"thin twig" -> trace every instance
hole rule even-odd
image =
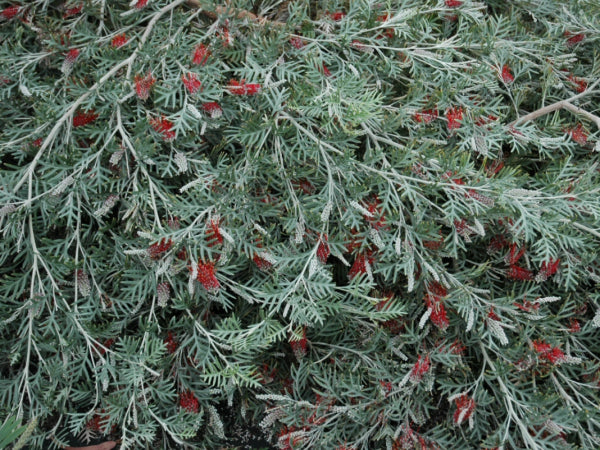
[[[584,116],[595,123],[600,130],[600,117],[597,116],[583,109],[572,104],[573,101],[592,93],[594,88],[600,83],[600,78],[599,78],[583,92],[568,99],[559,101],[541,108],[517,119],[507,125],[512,127],[525,122],[534,120],[540,117],[560,109],[566,109],[576,114],[579,114]]]

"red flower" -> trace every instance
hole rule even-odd
[[[335,13],[330,13],[329,16],[335,21],[339,21],[343,19],[346,15],[346,13],[342,12],[333,12]]]
[[[124,34],[120,34],[116,36],[111,40],[111,46],[114,48],[118,48],[122,47],[128,43],[128,39],[126,35]]]
[[[210,115],[210,117],[214,119],[218,118],[222,116],[223,111],[220,105],[216,102],[209,102],[203,104],[202,107],[203,110]]]
[[[208,246],[212,247],[212,246],[223,243],[223,237],[220,231],[219,226],[219,218],[211,218],[207,223],[206,235],[208,242]]]
[[[296,340],[290,339],[289,343],[297,359],[301,359],[302,357],[306,355],[307,349],[306,329],[303,329],[301,338]]]
[[[447,7],[451,8],[455,8],[461,6],[463,2],[458,0],[445,0],[445,3]]]
[[[429,357],[427,354],[423,359],[420,354],[417,361],[414,365],[410,373],[410,378],[415,384],[421,381],[423,377],[429,370],[431,366]]]
[[[541,341],[533,341],[532,345],[534,349],[538,354],[540,358],[548,361],[553,364],[564,362],[566,358],[565,354],[557,347],[553,347],[549,344],[545,342]]]
[[[71,71],[73,65],[78,58],[80,54],[80,51],[75,48],[70,50],[66,53],[65,58],[62,65],[61,70],[63,73],[70,72],[70,69]]]
[[[181,408],[182,408],[191,413],[198,413],[199,409],[199,403],[193,392],[189,391],[190,390],[180,393],[179,401]]]
[[[514,77],[511,72],[510,67],[507,65],[503,65],[501,72],[501,77],[504,83],[509,84],[513,82],[514,81]]]
[[[256,265],[259,270],[263,271],[267,271],[272,267],[272,263],[258,254],[256,252],[253,257],[253,261]]]
[[[578,332],[581,330],[581,326],[579,321],[577,319],[571,318],[569,325],[569,332],[573,333],[577,333]]]
[[[204,288],[209,292],[215,292],[219,290],[220,284],[216,276],[214,263],[210,262],[206,263],[202,261],[199,261],[197,267],[197,281],[201,283]]]
[[[238,81],[232,78],[229,82],[228,89],[231,94],[236,95],[255,95],[259,93],[261,88],[261,84],[246,84],[245,79]]]
[[[84,126],[96,120],[99,115],[92,110],[85,112],[79,112],[73,116],[73,127],[79,127]]]
[[[163,139],[165,142],[169,142],[175,139],[176,135],[175,131],[173,131],[173,123],[171,122],[163,116],[159,118],[152,118],[149,120],[150,124],[156,132],[162,134]]]
[[[141,9],[143,8],[147,5],[148,1],[149,0],[137,0],[133,6],[137,9]]]
[[[532,272],[527,269],[514,265],[507,270],[507,277],[514,280],[525,281],[532,280],[533,276]]]
[[[162,238],[159,242],[153,243],[148,249],[148,254],[152,260],[156,260],[158,259],[171,248],[173,243],[171,239]]]
[[[447,291],[439,282],[433,282],[428,285],[424,300],[428,309],[431,309],[430,319],[440,330],[444,331],[448,326],[449,322],[443,301],[443,298],[448,295]]]
[[[135,90],[138,97],[142,100],[148,99],[150,91],[154,84],[155,84],[156,80],[149,71],[148,74],[144,77],[140,75],[135,75],[134,80],[135,86]]]
[[[108,348],[109,348],[114,344],[115,340],[111,338],[108,338],[110,339],[106,339],[103,343],[102,346],[98,345],[96,345],[96,347],[101,355],[104,355],[106,352]]]
[[[7,20],[9,20],[15,17],[21,11],[21,7],[17,5],[13,5],[6,8],[0,12],[0,16]]]
[[[509,253],[505,256],[505,260],[507,264],[511,266],[516,265],[516,264],[523,255],[527,249],[523,248],[519,249],[516,243],[512,243],[511,245],[510,243],[510,249]]]
[[[319,244],[317,250],[317,257],[322,264],[325,264],[330,254],[330,249],[327,240],[327,235],[325,234],[319,238]]]
[[[575,88],[576,92],[580,93],[584,92],[587,88],[588,85],[586,80],[582,78],[576,77],[571,74],[570,76],[569,74],[568,80],[576,86]]]
[[[208,58],[211,54],[210,50],[202,43],[201,43],[196,46],[192,55],[192,65],[203,65],[207,62]]]
[[[168,353],[171,354],[175,353],[178,347],[178,343],[175,338],[174,334],[170,331],[169,331],[166,339],[164,340]]]
[[[331,72],[330,71],[324,63],[322,66],[322,72],[325,76],[329,77],[331,76]]]
[[[64,15],[63,13],[63,18],[67,18],[74,15],[78,14],[82,11],[83,7],[83,3],[78,5],[71,8],[66,9]]]
[[[432,122],[434,120],[438,118],[438,111],[434,109],[426,109],[428,110],[423,110],[414,114],[414,120],[419,123],[423,123],[428,124]]]
[[[536,281],[540,282],[545,281],[550,277],[556,273],[559,267],[560,259],[556,259],[554,262],[551,257],[548,262],[542,262],[540,270],[536,277]]]
[[[584,40],[586,36],[582,33],[573,33],[569,31],[564,31],[564,36],[568,38],[566,43],[568,47],[571,47]]]
[[[451,107],[446,110],[446,117],[448,122],[447,127],[449,131],[460,128],[461,126],[461,122],[463,118],[463,111],[462,107],[457,108],[455,107]]]
[[[476,404],[474,400],[466,395],[467,394],[463,394],[455,399],[456,408],[453,418],[455,425],[461,425],[464,421],[469,419],[473,412],[475,408]]]
[[[588,136],[583,128],[582,124],[578,124],[575,128],[571,128],[567,130],[573,140],[582,146],[586,145],[587,143],[587,138]]]
[[[304,45],[304,43],[301,38],[297,37],[292,37],[289,41],[289,42],[293,47],[297,49],[301,49]]]
[[[367,273],[367,265],[372,265],[374,261],[371,250],[364,254],[358,254],[348,274],[350,281],[358,275]]]
[[[365,215],[364,217],[374,229],[379,230],[385,227],[386,223],[386,219],[385,214],[380,208],[381,202],[376,194],[372,199],[370,199],[366,205],[367,209],[372,216]]]
[[[186,75],[182,75],[182,81],[189,93],[193,95],[194,94],[201,88],[201,84],[202,84],[197,78],[196,74],[194,73],[188,73],[186,79]]]

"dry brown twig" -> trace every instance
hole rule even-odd
[[[583,92],[568,99],[559,101],[541,108],[517,119],[507,125],[512,127],[525,122],[534,120],[540,117],[560,109],[566,109],[572,112],[583,116],[595,123],[600,130],[600,117],[597,116],[579,107],[572,104],[573,101],[592,93],[594,89],[600,82],[600,78],[599,78]]]

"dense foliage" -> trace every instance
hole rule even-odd
[[[227,6],[206,0],[37,0],[0,2],[0,417],[37,418],[32,448],[58,448],[78,439],[115,439],[122,448],[215,448],[219,445],[242,445],[245,433],[260,434],[278,448],[368,449],[551,448],[600,448],[600,337],[600,167],[599,115],[600,5],[596,0],[487,0],[233,1]]]

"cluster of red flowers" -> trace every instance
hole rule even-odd
[[[346,15],[346,13],[338,11],[339,12],[328,13],[329,17],[335,21],[339,21],[343,19]]]
[[[373,253],[370,249],[366,253],[362,254],[362,253],[357,255],[348,275],[350,280],[354,279],[358,275],[367,273],[367,266],[372,266],[374,259]]]
[[[557,347],[553,347],[549,344],[545,342],[541,341],[534,341],[532,344],[534,349],[538,354],[540,358],[548,361],[553,364],[559,364],[565,361],[566,357],[564,353]]]
[[[443,300],[448,294],[447,289],[438,282],[434,281],[428,285],[424,300],[427,308],[431,310],[430,320],[441,330],[445,330],[449,324],[447,314]]]
[[[97,432],[104,432],[106,431],[105,427],[110,417],[106,415],[100,415],[105,413],[105,409],[101,409],[99,413],[95,413],[91,419],[86,423],[86,429]]]
[[[447,7],[451,8],[455,8],[461,6],[463,2],[458,0],[445,0],[445,3]]]
[[[431,365],[429,355],[426,355],[423,359],[420,354],[417,361],[414,365],[410,373],[410,379],[413,383],[417,383],[421,381],[425,374],[429,372]]]
[[[9,20],[13,18],[17,15],[18,15],[22,8],[17,5],[13,5],[6,8],[0,12],[0,16],[6,20]]]
[[[215,292],[219,290],[220,284],[216,276],[215,265],[213,262],[207,262],[199,261],[197,265],[197,275],[196,280],[209,292]]]
[[[73,116],[73,120],[72,121],[73,127],[79,127],[84,126],[96,120],[98,116],[93,110],[83,112],[79,112]]]
[[[512,74],[509,66],[505,64],[505,65],[502,66],[501,73],[501,77],[502,81],[506,84],[510,84],[514,81],[514,77]]]
[[[303,329],[301,339],[290,339],[289,342],[292,349],[297,359],[300,359],[306,355],[307,349],[307,344],[306,331],[307,330]]]
[[[564,31],[564,35],[567,39],[566,43],[568,47],[571,47],[579,43],[585,39],[585,34],[581,33],[573,33],[569,31]]]
[[[222,116],[223,111],[220,105],[216,102],[203,103],[202,108],[205,112],[209,114],[212,119],[216,119]]]
[[[195,396],[194,393],[188,390],[180,393],[179,399],[179,403],[182,408],[187,411],[193,413],[198,413],[199,409],[199,404],[198,400]]]
[[[468,420],[474,411],[476,405],[475,401],[466,394],[463,394],[455,399],[456,410],[454,414],[453,419],[455,425],[460,425],[466,420]]]
[[[582,146],[586,145],[588,136],[583,127],[579,122],[575,128],[571,128],[567,130],[573,140]]]
[[[271,269],[272,265],[272,263],[257,253],[255,253],[252,259],[255,264],[260,271],[267,271]]]
[[[324,63],[322,65],[321,71],[326,77],[330,77],[331,76],[331,72],[330,71]]]
[[[364,218],[374,229],[379,230],[386,227],[386,221],[385,212],[380,209],[381,202],[376,194],[366,203],[366,208],[372,216],[365,215]]]
[[[416,122],[421,123],[429,124],[430,123],[434,120],[438,118],[438,113],[437,109],[427,109],[421,111],[414,114],[414,118]]]
[[[526,248],[518,248],[516,243],[511,243],[509,253],[505,257],[506,263],[510,266],[507,272],[507,277],[514,280],[524,281],[533,280],[533,275],[531,271],[525,268],[516,265],[520,259],[525,253]]]
[[[457,107],[452,107],[447,109],[445,114],[448,122],[447,127],[450,132],[461,127],[461,122],[463,118],[463,111],[462,107],[456,108]]]
[[[218,217],[216,218],[212,218],[207,221],[206,230],[206,237],[208,242],[208,246],[212,247],[218,244],[223,244],[223,237],[220,231],[219,226],[220,221]]]
[[[209,49],[202,43],[199,43],[195,48],[192,55],[192,65],[204,65],[207,61],[211,53]]]
[[[171,354],[175,353],[178,347],[178,343],[176,339],[174,334],[170,331],[169,331],[166,338],[165,338],[164,342],[166,346],[168,353]]]
[[[324,234],[319,238],[319,242],[316,254],[319,261],[323,264],[325,264],[330,254],[330,249],[328,243],[328,239],[326,234]]]
[[[570,74],[567,79],[576,86],[575,87],[576,92],[580,93],[584,92],[587,88],[588,85],[586,80],[582,78],[576,77],[572,74]]]
[[[292,37],[289,41],[289,42],[293,47],[297,49],[302,49],[300,48],[304,47],[304,43],[302,39],[298,37]]]
[[[114,48],[118,48],[122,47],[128,43],[128,39],[126,35],[127,34],[119,34],[112,38],[111,42],[111,46]]]
[[[139,75],[135,75],[134,80],[135,86],[135,90],[138,97],[142,100],[148,99],[150,91],[155,83],[156,81],[151,72],[147,72],[149,73],[145,76]]]
[[[174,126],[172,122],[167,119],[163,116],[155,118],[151,118],[149,121],[150,124],[157,133],[161,134],[165,142],[169,142],[175,139],[176,135],[175,131],[173,129]]]
[[[158,242],[151,244],[147,251],[150,258],[154,260],[158,259],[172,247],[173,243],[171,239],[163,238]]]
[[[541,266],[539,273],[536,277],[536,281],[544,281],[556,273],[559,267],[560,259],[553,260],[551,257],[548,262],[544,261]]]
[[[105,350],[109,348],[114,344],[115,340],[112,338],[108,338],[110,339],[107,339],[103,342],[102,346],[98,345],[96,345],[96,347],[101,356],[105,354],[107,350]]]
[[[141,9],[145,7],[147,5],[148,1],[149,0],[138,0],[132,5],[137,9]]]
[[[73,65],[78,58],[80,54],[80,53],[79,49],[75,48],[74,48],[70,50],[65,54],[65,58],[62,65],[61,70],[64,73],[70,72],[72,68]]]
[[[243,79],[239,81],[234,79],[229,80],[228,88],[229,92],[234,95],[255,95],[259,93],[262,85],[255,83],[249,84]]]
[[[77,5],[66,9],[63,15],[63,18],[67,18],[78,14],[82,11],[83,7],[83,3],[81,3]]]
[[[186,75],[182,75],[182,81],[185,87],[188,91],[192,95],[199,91],[201,87],[202,83],[197,78],[196,74],[191,72]]]

